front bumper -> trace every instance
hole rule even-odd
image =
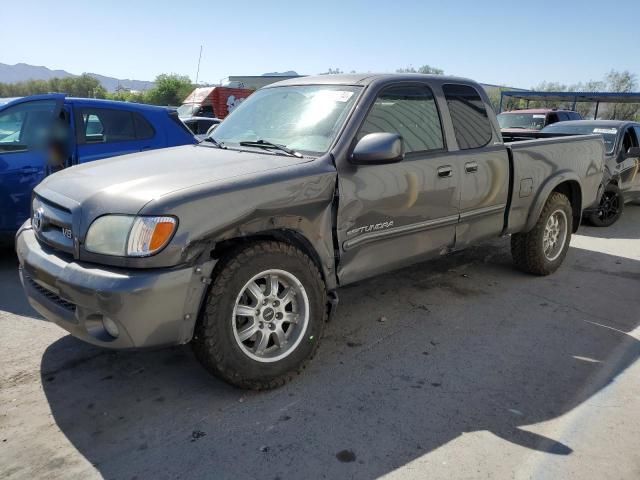
[[[99,265],[80,263],[51,251],[39,243],[32,229],[23,227],[18,233],[16,239],[16,248],[20,264],[20,277],[29,302],[40,314],[86,342],[109,348],[130,348],[153,347],[186,343],[191,339],[196,318],[215,262],[209,261],[202,265],[168,269],[128,269],[106,268]],[[119,332],[116,338],[105,329],[105,317],[115,323]]]

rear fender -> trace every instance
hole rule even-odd
[[[529,212],[523,232],[527,232],[533,229],[540,216],[548,198],[557,187],[563,183],[571,181],[576,182],[581,190],[581,183],[579,178],[574,172],[567,170],[557,172],[557,173],[549,178],[538,190]],[[574,218],[580,218],[583,207],[581,200],[578,205],[572,204],[576,200],[570,199],[574,213]],[[573,226],[575,231],[576,225]]]

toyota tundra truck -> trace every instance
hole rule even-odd
[[[600,135],[540,139],[504,144],[496,117],[482,88],[476,82],[454,77],[411,74],[367,75],[301,77],[269,85],[250,96],[201,144],[133,154],[69,168],[51,176],[35,188],[31,217],[16,235],[22,285],[32,306],[43,316],[88,343],[114,349],[154,347],[191,343],[199,360],[215,375],[241,388],[266,389],[279,386],[301,371],[316,351],[328,318],[337,304],[337,288],[365,278],[466,247],[492,237],[509,236],[515,267],[536,275],[549,275],[562,264],[584,208],[597,203],[603,172],[604,145]]]

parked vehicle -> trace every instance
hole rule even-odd
[[[351,75],[304,77],[272,84],[255,93],[214,130],[213,135],[199,145],[138,154],[109,161],[75,167],[51,176],[35,189],[32,218],[16,236],[23,286],[33,308],[84,341],[110,348],[154,347],[192,342],[198,359],[213,373],[235,385],[260,390],[280,386],[301,370],[317,349],[328,314],[337,303],[337,287],[458,249],[485,239],[510,234],[515,266],[536,275],[549,275],[562,264],[584,208],[598,201],[597,194],[603,170],[604,143],[599,135],[558,138],[504,144],[486,94],[476,82],[453,77],[410,74],[406,75]]]
[[[599,134],[603,136],[606,150],[603,184],[604,193],[597,208],[588,212],[587,218],[593,225],[605,227],[614,224],[621,216],[625,203],[640,201],[640,123],[627,121],[608,120],[585,121],[560,122],[544,128],[541,133],[547,136],[570,135]]]
[[[22,97],[2,97],[4,98],[0,98],[0,106],[4,105],[10,102],[17,100]]]
[[[165,108],[131,103],[91,99],[69,98],[61,93],[26,97],[10,102],[0,108],[0,237],[12,239],[21,224],[30,217],[31,191],[49,173],[69,166],[123,154],[178,145],[193,144],[197,141],[176,115]]]
[[[178,113],[181,118],[199,117],[207,117],[223,119],[249,96],[253,93],[253,90],[242,88],[218,87],[203,87],[197,88],[186,98],[181,106],[177,108]]]
[[[202,136],[206,135],[213,125],[218,125],[222,120],[217,118],[211,117],[186,117],[181,119],[183,122],[192,133],[197,136]]]
[[[545,109],[523,109],[500,113],[497,117],[501,129],[503,133],[520,133],[524,131],[532,132],[539,131],[546,126],[561,121],[578,120],[582,119],[581,115],[577,112],[569,110]]]

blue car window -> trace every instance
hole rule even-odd
[[[21,103],[7,108],[0,112],[0,152],[8,152],[27,151],[44,145],[50,134],[49,130],[56,103],[52,101],[37,101]]]

